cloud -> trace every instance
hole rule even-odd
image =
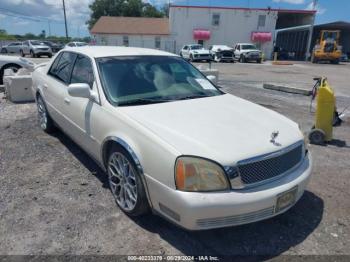
[[[327,9],[322,7],[321,5],[317,4],[315,9],[317,10],[317,14],[321,15],[325,13],[327,10]],[[313,5],[313,3],[312,3],[308,4],[308,5],[305,10],[314,10]]]
[[[284,3],[295,4],[304,4],[305,0],[273,0],[273,2],[280,3],[280,2]]]

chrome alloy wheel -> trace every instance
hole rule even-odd
[[[40,96],[37,100],[37,102],[38,114],[40,127],[44,130],[48,129],[47,128],[47,124],[48,120],[46,109],[43,101],[41,97]]]
[[[111,156],[109,160],[108,167],[108,174],[110,187],[113,194],[118,204],[123,210],[127,211],[131,211],[135,208],[137,200],[137,190],[136,177],[134,169],[128,159],[122,154],[118,152],[114,152]]]

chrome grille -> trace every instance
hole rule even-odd
[[[297,144],[292,146],[288,149],[283,150],[279,152],[266,156],[258,157],[253,160],[247,160],[238,162],[238,167],[241,180],[244,184],[249,185],[261,182],[265,180],[271,179],[279,176],[285,173],[294,167],[301,162],[303,155],[303,146],[301,142]]]
[[[264,209],[248,213],[237,215],[225,217],[221,217],[204,219],[198,219],[195,223],[201,228],[211,228],[216,227],[231,226],[244,224],[253,222],[268,218],[274,215],[274,207],[270,207]]]

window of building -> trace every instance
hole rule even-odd
[[[265,27],[266,17],[266,15],[259,15],[258,22],[258,27]]]
[[[155,47],[156,49],[160,49],[161,47],[161,38],[159,37],[155,37]]]
[[[123,36],[123,45],[125,46],[129,46],[129,37],[127,36]]]
[[[215,26],[219,26],[220,24],[220,14],[218,13],[214,13],[212,16],[212,25]]]

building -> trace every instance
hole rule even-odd
[[[142,47],[157,48],[172,52],[178,53],[182,47],[187,44],[199,43],[207,47],[216,44],[223,44],[231,46],[239,42],[253,42],[265,53],[266,57],[271,57],[274,45],[274,41],[276,29],[308,25],[312,24],[316,11],[275,9],[223,7],[205,6],[192,6],[170,5],[169,19],[151,18],[107,17],[101,17],[92,29],[91,34],[95,39],[97,44],[114,45],[124,45]]]
[[[303,60],[309,56],[307,53],[307,40],[309,37],[311,26],[307,25],[305,26],[295,27],[282,29],[277,31],[277,35],[276,44],[280,47],[289,52],[294,52],[296,55],[296,59]],[[340,30],[340,36],[339,43],[343,48],[343,53],[350,55],[350,23],[342,21],[337,21],[337,22],[315,25],[312,31],[313,31],[311,42],[311,49],[315,46],[316,42],[319,38],[322,30]]]
[[[174,42],[171,40],[169,23],[169,19],[165,18],[155,18],[133,17],[116,17],[102,16],[93,27],[90,32],[96,44],[100,45],[121,46],[129,46],[162,49],[170,52],[174,52]]]

